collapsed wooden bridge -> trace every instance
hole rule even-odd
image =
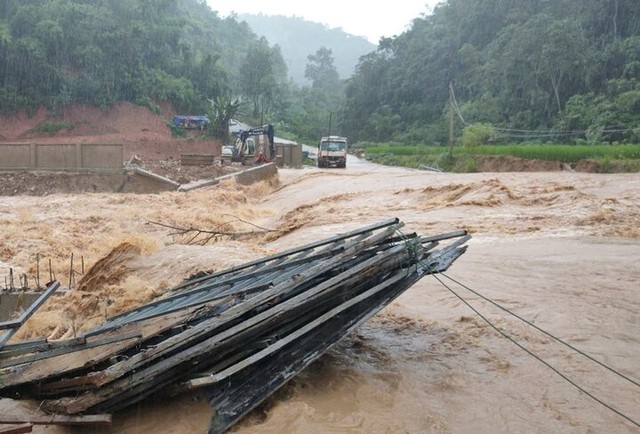
[[[84,417],[108,423],[111,413],[158,393],[176,394],[190,389],[205,388],[215,411],[209,433],[221,433],[323,354],[333,345],[388,304],[425,275],[445,271],[466,249],[465,244],[469,237],[464,230],[427,237],[401,233],[402,222],[392,219],[215,273],[204,273],[177,286],[164,298],[111,318],[101,326],[75,339],[53,342],[43,340],[3,344],[24,321],[15,321],[0,330],[8,329],[4,339],[0,334],[0,395],[28,397],[44,401],[41,408],[63,420],[80,420]],[[60,285],[53,281],[43,295],[52,293]]]

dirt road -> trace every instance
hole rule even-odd
[[[0,198],[6,249],[21,240],[14,233],[21,230],[26,253],[4,254],[0,260],[28,268],[28,255],[49,245],[83,247],[97,260],[124,239],[132,239],[140,252],[129,251],[118,264],[121,279],[101,289],[130,304],[150,297],[196,269],[221,267],[318,239],[393,216],[407,222],[406,230],[426,234],[464,228],[474,234],[468,251],[450,270],[448,275],[640,383],[640,179],[639,175],[603,175],[562,172],[520,173],[445,174],[383,167],[354,159],[346,169],[280,170],[280,185],[245,189],[229,185],[217,190],[147,196],[93,194],[78,196],[55,195],[47,198]],[[428,276],[294,380],[266,405],[237,426],[236,433],[507,433],[518,432],[633,433],[639,428],[586,395],[498,333],[433,277]],[[444,282],[470,302],[495,325],[593,395],[636,422],[640,421],[640,388],[562,346],[444,278]],[[196,397],[186,397],[164,404],[146,404],[118,415],[111,433],[203,432],[211,415],[207,405]],[[280,231],[246,240],[224,241],[209,247],[183,246],[161,228],[144,223],[152,219],[206,225],[226,224],[237,229],[242,225],[225,213]],[[32,330],[51,330],[56,320],[44,318]],[[39,228],[56,222],[44,238]]]

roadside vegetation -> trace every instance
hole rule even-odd
[[[480,160],[484,157],[497,156],[536,160],[555,161],[571,165],[582,161],[589,160],[595,162],[599,172],[640,172],[640,145],[628,144],[604,144],[594,145],[580,144],[572,145],[529,143],[521,144],[487,145],[469,147],[461,146],[454,146],[451,154],[447,146],[408,145],[390,144],[360,143],[353,147],[355,151],[368,160],[381,164],[414,168],[419,168],[458,172],[474,172],[478,170]]]

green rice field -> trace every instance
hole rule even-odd
[[[640,171],[640,145],[632,144],[610,145],[574,145],[540,144],[496,145],[470,147],[454,146],[451,160],[449,153],[449,148],[445,146],[377,144],[363,147],[365,158],[383,164],[417,168],[423,165],[437,166],[445,170],[464,172],[469,171],[474,171],[474,163],[478,156],[509,156],[518,158],[556,161],[569,164],[576,163],[581,160],[593,160],[599,163],[603,172],[617,171],[634,172]]]

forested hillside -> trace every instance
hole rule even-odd
[[[295,63],[309,84],[301,86],[291,83],[281,48],[256,35],[247,24],[232,18],[221,19],[203,0],[5,0],[0,3],[0,111],[9,114],[45,106],[54,111],[79,102],[107,108],[119,100],[155,108],[159,102],[170,102],[178,111],[215,116],[218,132],[226,132],[225,118],[237,114],[250,124],[275,123],[279,135],[313,144],[327,129],[332,114],[332,133],[348,135],[352,141],[445,144],[449,137],[449,116],[454,113],[457,137],[486,141],[533,141],[640,142],[640,0],[449,0],[441,2],[432,13],[415,19],[411,29],[396,37],[382,40],[378,48],[361,57],[353,76],[343,81],[338,70],[339,48],[305,42]]]
[[[289,71],[289,75],[296,84],[301,85],[310,84],[305,75],[305,67],[308,56],[314,54],[319,48],[326,47],[332,51],[335,67],[341,79],[347,79],[353,74],[360,57],[375,50],[376,46],[363,37],[347,34],[342,29],[331,28],[319,23],[311,22],[299,17],[272,16],[245,14],[239,14],[237,20],[246,21],[254,32],[259,36],[263,36],[272,44],[280,47]]]
[[[635,0],[449,0],[438,5],[431,15],[414,20],[412,28],[398,37],[382,41],[377,51],[362,60],[346,89],[347,99],[343,117],[345,131],[355,140],[394,141],[412,143],[446,143],[448,136],[447,120],[451,86],[454,94],[458,135],[463,126],[470,126],[491,139],[558,141],[584,140],[640,142],[640,2]]]
[[[201,113],[212,107],[209,100],[221,97],[229,99],[242,93],[247,100],[260,105],[252,110],[263,114],[273,107],[279,85],[286,82],[286,68],[278,50],[271,48],[264,39],[259,40],[246,24],[232,19],[222,19],[201,0],[29,0],[4,0],[0,5],[0,108],[5,113],[45,106],[53,109],[75,103],[86,103],[105,107],[122,100],[153,107],[154,101],[169,101],[179,110]]]

